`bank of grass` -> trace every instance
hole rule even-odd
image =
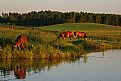
[[[102,24],[88,23],[66,23],[64,24],[55,25],[49,26],[39,27],[39,29],[53,31],[60,31],[58,32],[67,31],[81,31],[86,33],[87,35],[87,39],[85,40],[81,39],[77,39],[73,41],[75,45],[75,42],[77,42],[77,45],[80,43],[84,45],[88,46],[89,43],[89,46],[89,47],[85,49],[87,50],[88,49],[93,49],[91,48],[89,48],[90,46],[94,46],[92,47],[98,49],[100,49],[102,46],[109,49],[120,49],[121,47],[121,27],[119,26],[114,26]],[[85,42],[88,42],[88,44],[83,43]]]
[[[86,53],[89,51],[103,51],[109,49],[120,49],[121,47],[121,37],[120,32],[121,34],[121,28],[119,27],[115,27],[106,25],[94,24],[87,24],[81,23],[83,24],[77,23],[79,24],[64,24],[49,26],[45,27],[29,28],[23,27],[25,28],[19,27],[13,27],[13,28],[6,26],[0,26],[0,58],[17,58],[15,59],[23,58],[27,59],[27,58],[31,59],[35,58],[44,59],[52,59],[69,58],[79,58],[80,56],[81,55]],[[65,41],[64,41],[60,38],[59,40],[57,37],[57,33],[58,35],[61,31],[65,31],[64,30],[78,31],[82,31],[86,32],[87,36],[87,38],[86,39],[80,38],[73,39],[73,40],[71,43],[67,37]],[[13,46],[15,40],[18,35],[23,34],[23,33],[27,35],[29,43],[28,44],[28,49],[20,50],[14,49]]]
[[[0,34],[0,58],[13,58],[18,59],[23,58],[21,59],[25,58],[25,59],[29,58],[33,59],[31,58],[47,59],[53,59],[66,58],[77,57],[77,54],[79,58],[79,54],[78,52],[83,49],[80,49],[74,45],[69,42],[65,41],[61,40],[63,39],[58,39],[56,34],[55,33],[55,32],[48,31],[44,31],[39,29],[27,28],[18,28],[2,27],[1,25],[0,29],[1,27]],[[23,33],[27,35],[29,43],[28,44],[28,49],[20,50],[18,52],[17,48],[13,48],[13,45],[15,40],[18,35],[23,34]]]

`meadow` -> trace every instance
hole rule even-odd
[[[35,58],[44,59],[54,59],[73,58],[78,58],[83,54],[94,51],[104,51],[108,49],[121,49],[121,27],[117,26],[106,25],[102,24],[86,23],[68,23],[64,24],[60,24],[47,26],[35,27],[19,27],[15,26],[13,27],[0,25],[0,58],[3,59],[3,58],[10,59],[37,59]],[[77,38],[72,40],[72,42],[69,41],[69,38],[65,38],[67,39],[64,41],[60,38],[57,38],[57,35],[63,31],[81,31],[86,33],[87,34],[87,38]],[[19,51],[15,48],[13,48],[13,45],[16,38],[16,37],[21,34],[26,34],[28,38],[29,43],[28,44],[28,48],[23,50],[19,50]]]

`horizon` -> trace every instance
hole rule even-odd
[[[13,12],[18,13],[26,13],[34,11],[38,12],[39,11],[51,10],[52,11],[67,12],[73,12],[71,11],[77,12],[81,12],[94,13],[98,14],[97,13],[101,14],[105,13],[106,14],[116,14],[121,15],[121,4],[120,6],[121,0],[116,0],[118,1],[112,0],[93,0],[89,1],[85,0],[75,0],[77,1],[69,0],[50,0],[52,1],[44,0],[45,1],[41,0],[28,0],[30,1],[24,0],[8,0],[10,1],[6,0],[0,0],[0,15],[3,13],[1,12],[6,13],[10,13],[8,12],[15,13]]]
[[[105,13],[101,12],[103,13],[99,12],[101,13],[95,12],[88,12],[84,11],[86,12],[82,11],[63,11],[65,12],[54,10],[49,10],[51,11],[55,11],[64,13],[69,12],[80,12],[78,13],[82,12],[87,13],[100,14],[110,14],[121,15],[121,14],[111,13]],[[31,13],[33,11],[28,11],[30,12],[10,12],[11,13],[15,13],[22,14],[27,13]],[[38,11],[32,10],[36,12],[43,11],[50,11],[48,10],[40,10]],[[2,13],[6,13],[9,14],[9,12],[1,12],[0,15],[1,17],[2,15]]]

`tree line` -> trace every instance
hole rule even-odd
[[[40,11],[37,11],[39,12],[34,11],[26,13],[14,13],[16,12],[12,13],[11,12],[7,13],[3,13],[2,11],[2,15],[0,17],[0,23],[6,23],[11,25],[15,24],[13,25],[26,26],[44,26],[56,24],[69,23],[97,23],[110,25],[121,26],[121,15],[113,14],[99,14],[83,12],[65,12],[53,11],[47,10],[43,11],[44,10]]]

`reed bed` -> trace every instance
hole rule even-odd
[[[118,32],[115,30],[112,32],[111,30],[110,32],[103,29],[99,33],[96,29],[92,31],[84,29],[87,35],[87,38],[81,38],[73,39],[73,40],[71,43],[68,38],[64,41],[60,38],[61,39],[57,38],[57,34],[61,33],[59,32],[61,31],[53,30],[55,31],[49,30],[44,30],[36,28],[28,27],[30,28],[24,27],[11,27],[13,28],[6,26],[0,26],[0,58],[2,59],[6,58],[7,59],[55,59],[72,58],[79,58],[82,54],[86,54],[89,51],[100,51],[110,49],[121,49],[121,34],[120,36],[121,31],[119,29]],[[23,50],[18,50],[15,48],[13,48],[13,45],[16,38],[16,37],[21,34],[26,34],[28,38],[28,48],[26,48]],[[73,26],[72,23],[71,25]],[[68,25],[67,23],[66,25]],[[75,24],[74,25],[75,27]],[[79,27],[79,24],[78,25]],[[102,28],[102,25],[101,26]]]

